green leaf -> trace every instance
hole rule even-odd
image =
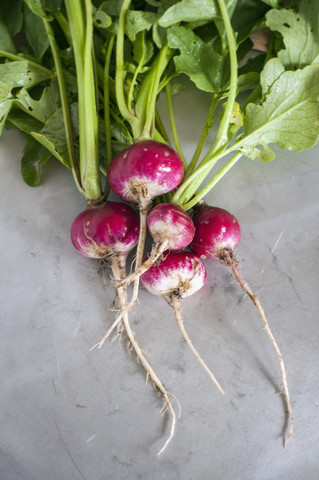
[[[99,7],[99,9],[103,10],[106,13],[111,16],[118,16],[120,13],[122,2],[118,0],[105,0]]]
[[[266,151],[268,144],[276,144],[282,148],[298,152],[311,147],[317,142],[319,134],[319,65],[312,65],[300,70],[283,72],[271,86],[262,105],[249,104],[246,111],[245,126],[246,137],[241,140],[240,150],[247,154],[247,147],[255,147],[261,145]],[[255,157],[257,151],[253,150]],[[266,81],[264,76],[261,81]],[[266,85],[262,84],[264,90]]]
[[[269,60],[265,65],[260,77],[261,81],[263,95],[267,95],[266,94],[274,83],[285,71],[285,69],[278,58],[274,58]]]
[[[267,144],[266,144],[262,146],[265,149],[262,149],[257,147],[246,145],[245,146],[241,148],[242,153],[246,156],[253,160],[257,159],[258,158],[265,162],[267,161],[271,161],[275,158],[275,154]]]
[[[237,0],[236,7],[233,13],[231,18],[232,26],[234,30],[237,34],[237,42],[240,43],[247,38],[250,34],[264,19],[265,14],[270,7],[260,0]]]
[[[10,96],[11,92],[13,87],[7,83],[3,82],[0,79],[0,100],[2,100]]]
[[[49,42],[42,19],[29,8],[25,4],[24,13],[24,23],[25,33],[29,44],[33,51],[36,58],[40,58],[45,53],[49,46]]]
[[[15,53],[16,50],[12,39],[9,31],[6,25],[2,19],[0,17],[0,49],[6,51],[10,53]]]
[[[126,33],[130,40],[134,43],[137,33],[145,30],[149,30],[156,21],[156,14],[152,12],[135,11],[129,10],[126,17],[126,26],[125,24]]]
[[[93,20],[94,24],[97,28],[101,28],[106,29],[112,24],[112,18],[104,11],[100,8],[101,9],[96,9],[93,13]]]
[[[58,86],[56,81],[52,81],[49,87],[45,87],[39,100],[34,100],[25,88],[21,89],[16,96],[16,102],[28,112],[40,121],[44,123],[59,109],[59,93]]]
[[[31,132],[38,132],[43,128],[43,124],[29,115],[24,112],[20,110],[12,109],[9,114],[7,118],[7,123],[9,123],[8,127],[12,125],[16,128],[29,135]]]
[[[24,0],[25,3],[32,12],[37,16],[46,18],[46,14],[43,8],[41,0]]]
[[[21,30],[23,18],[22,9],[22,0],[11,0],[8,2],[1,2],[0,9],[0,18],[3,23],[6,27],[11,36],[15,35]]]
[[[40,132],[31,132],[32,137],[36,139],[40,143],[54,156],[64,165],[68,168],[71,167],[68,153],[62,109],[59,109],[55,114],[50,117]],[[78,105],[73,103],[70,107],[71,118],[74,134],[74,141],[77,142],[79,133],[78,126]]]
[[[21,173],[24,180],[28,185],[34,187],[40,184],[41,177],[41,170],[43,166],[48,160],[51,156],[51,153],[43,146],[39,143],[32,137],[28,135],[28,139],[21,162]]]
[[[259,73],[255,72],[248,72],[248,73],[240,75],[238,78],[238,85],[237,83],[238,92],[243,92],[248,90],[252,90],[258,86],[260,77]]]
[[[178,73],[186,73],[199,89],[209,92],[216,92],[220,90],[220,86],[223,68],[223,57],[216,52],[211,45],[209,45],[204,42],[190,30],[184,27],[173,26],[168,31],[168,43],[169,47],[180,51],[180,55],[174,57],[175,66]]]
[[[25,3],[34,14],[40,17],[46,18],[48,20],[52,20],[53,17],[48,15],[47,12],[49,12],[59,9],[62,4],[62,0],[24,0]]]
[[[278,53],[278,57],[284,66],[288,68],[296,67],[301,68],[312,63],[319,63],[319,4],[318,0],[301,0],[298,13],[290,9],[279,9],[270,10],[266,16],[266,23],[269,28],[282,34],[285,48]]]
[[[5,98],[5,99],[0,100],[0,136],[1,136],[7,117],[10,110],[12,106],[12,100],[8,99]]]
[[[0,75],[1,81],[10,85],[13,87],[21,87],[30,88],[50,78],[48,74],[32,65],[31,66],[27,60],[23,61],[14,61],[5,63],[0,65]]]
[[[136,41],[134,42],[133,49],[133,55],[134,61],[138,64],[142,61],[142,65],[146,65],[152,57],[154,52],[154,50],[153,43],[149,40],[145,39],[145,35],[141,32],[137,34]]]
[[[42,5],[44,10],[47,11],[54,11],[60,8],[63,3],[63,0],[42,0]]]
[[[159,25],[163,27],[168,27],[180,22],[193,22],[205,20],[211,20],[221,15],[218,6],[218,2],[215,0],[183,0],[167,9],[159,21]],[[228,7],[235,3],[234,0],[228,0],[226,3]]]
[[[164,13],[172,6],[176,4],[180,0],[160,0],[159,5],[157,9],[157,19],[153,26],[152,31],[153,42],[155,43],[155,44],[159,49],[166,45],[167,41],[166,29],[161,27],[159,24],[159,21]]]

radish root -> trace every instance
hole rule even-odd
[[[283,389],[281,393],[284,393],[286,401],[290,424],[288,434],[288,439],[291,443],[293,429],[294,419],[288,387],[287,376],[282,354],[271,331],[270,327],[266,318],[264,310],[256,294],[251,289],[247,282],[243,278],[239,270],[238,265],[233,253],[232,253],[226,249],[223,252],[223,258],[229,267],[230,266],[235,277],[242,288],[252,300],[256,307],[261,318],[268,337],[274,348],[279,361],[280,366]],[[286,446],[286,439],[283,446]]]
[[[207,373],[212,381],[219,391],[223,394],[225,393],[214,375],[203,360],[193,345],[185,329],[184,324],[181,307],[181,298],[176,295],[173,295],[170,302],[168,302],[170,306],[174,309],[175,317],[183,337],[191,350],[203,368]]]
[[[157,455],[160,456],[164,451],[173,437],[175,432],[176,414],[170,398],[170,395],[146,359],[136,339],[129,322],[127,311],[128,305],[127,306],[126,288],[121,286],[118,290],[118,294],[121,310],[122,308],[122,319],[124,327],[130,343],[137,356],[138,361],[143,367],[146,372],[147,380],[150,379],[155,387],[155,389],[159,391],[163,398],[171,417],[171,424],[169,436],[160,450]],[[125,266],[120,257],[114,260],[111,267],[114,276],[117,281],[121,281],[125,276]],[[120,320],[117,319],[114,323]]]

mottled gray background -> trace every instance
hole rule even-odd
[[[163,301],[141,290],[139,305],[131,316],[131,322],[142,347],[161,378],[181,403],[182,415],[177,425],[175,438],[161,457],[155,457],[168,435],[168,420],[159,413],[163,402],[156,397],[134,357],[129,355],[124,342],[107,342],[102,350],[90,351],[90,347],[99,340],[114,317],[110,310],[114,294],[110,285],[98,275],[96,262],[80,257],[69,241],[69,229],[74,216],[85,207],[69,173],[53,161],[46,170],[42,186],[32,189],[25,185],[19,175],[19,162],[24,145],[24,137],[10,130],[0,140],[1,182],[1,335],[0,339],[1,381],[0,405],[1,427],[0,480],[209,480],[315,480],[319,478],[318,441],[319,431],[318,328],[319,178],[318,147],[298,155],[277,149],[277,158],[269,164],[242,159],[208,196],[210,203],[229,209],[241,221],[242,238],[238,251],[242,272],[260,297],[275,335],[284,355],[296,421],[293,444],[284,449],[282,443],[286,406],[279,394],[281,379],[277,360],[252,303],[235,283],[229,271],[217,262],[206,263],[209,271],[207,284],[197,295],[184,301],[185,324],[194,343],[225,389],[226,395],[222,397],[188,350],[173,319],[173,312]],[[207,96],[188,90],[174,100],[181,139],[187,158],[191,156],[207,111]],[[167,122],[164,97],[160,109]]]

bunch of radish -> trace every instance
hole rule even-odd
[[[169,436],[159,453],[162,453],[174,435],[176,416],[171,396],[147,360],[130,326],[128,314],[137,299],[140,277],[144,287],[151,293],[165,299],[173,309],[177,323],[185,340],[199,362],[220,392],[225,393],[214,375],[195,348],[185,329],[180,300],[197,292],[205,284],[207,273],[202,259],[216,259],[231,268],[238,282],[255,304],[263,322],[266,331],[280,362],[282,381],[290,417],[289,440],[292,434],[293,416],[283,358],[271,331],[263,309],[258,298],[240,274],[234,251],[239,242],[241,233],[239,224],[235,217],[225,210],[203,204],[194,209],[193,220],[180,206],[167,202],[158,204],[151,208],[154,199],[175,189],[183,179],[183,165],[176,152],[165,144],[149,140],[139,142],[124,150],[114,158],[109,170],[109,181],[113,190],[121,200],[128,203],[107,202],[97,206],[90,206],[74,220],[71,230],[72,243],[79,252],[88,257],[108,260],[114,279],[114,285],[120,305],[120,313],[101,341],[97,345],[101,347],[112,331],[121,323],[141,365],[156,389],[163,397],[167,408],[171,416],[171,427]],[[135,268],[131,274],[126,275],[126,264],[127,254],[137,245]],[[153,240],[153,247],[147,258],[143,261],[147,228]],[[133,296],[127,301],[127,286],[134,281]],[[139,219],[135,212],[127,203],[137,204],[139,208]]]
[[[1,47],[0,52],[2,76],[0,94],[3,113],[0,122],[0,136],[3,127],[18,128],[29,138],[22,162],[22,175],[29,185],[38,186],[41,168],[51,155],[64,164],[72,173],[76,187],[85,200],[87,208],[76,217],[70,230],[73,246],[85,257],[99,260],[110,269],[111,282],[119,308],[116,317],[96,346],[101,347],[114,331],[126,336],[147,376],[163,399],[171,420],[170,433],[159,453],[163,452],[174,435],[176,417],[173,394],[169,392],[148,361],[130,325],[129,315],[138,299],[140,284],[152,294],[162,297],[173,309],[176,322],[189,348],[219,391],[225,392],[187,334],[181,309],[182,299],[196,293],[206,282],[206,268],[203,260],[215,259],[230,269],[240,286],[253,302],[279,361],[283,390],[289,416],[288,440],[291,440],[294,420],[283,357],[269,326],[264,310],[258,298],[241,274],[235,252],[241,232],[237,219],[224,209],[203,203],[207,194],[243,156],[266,161],[275,158],[269,143],[297,152],[315,145],[318,139],[319,100],[318,75],[318,44],[290,56],[289,44],[294,38],[291,28],[288,38],[280,26],[287,10],[296,16],[295,3],[282,0],[249,7],[252,12],[252,26],[242,23],[244,2],[213,0],[208,8],[198,8],[198,1],[122,0],[118,2],[83,0],[26,0],[21,17],[6,33],[8,51]],[[185,159],[178,137],[172,102],[172,91],[180,87],[172,81],[181,74],[187,75],[196,87],[210,95],[207,117],[195,151],[189,162]],[[267,54],[258,59],[258,74],[247,61],[245,73],[240,74],[239,61],[250,46],[249,34],[261,25],[272,35],[280,31],[280,42],[273,36]],[[33,38],[33,27],[46,41],[44,51],[34,40],[20,51],[9,38],[18,25],[25,27],[22,37]],[[316,29],[315,15],[309,15],[307,28],[297,29],[299,44],[292,47],[293,52],[312,41],[308,33]],[[156,106],[160,94],[166,94],[172,139],[168,135]],[[22,2],[6,2],[7,18],[12,22]],[[300,0],[300,13],[316,11],[317,0]],[[219,122],[214,139],[203,154],[210,130],[219,116]],[[230,159],[208,179],[212,169],[228,155]],[[153,241],[149,252],[145,249],[147,233]],[[250,90],[249,97],[242,101],[237,93]],[[133,265],[126,265],[131,251],[134,255]],[[239,31],[234,31],[232,24],[234,17]],[[110,200],[112,191],[118,201]]]

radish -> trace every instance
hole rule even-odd
[[[148,209],[153,198],[171,191],[177,187],[183,178],[183,164],[177,153],[173,149],[167,145],[162,143],[150,140],[145,140],[132,145],[121,151],[113,160],[109,168],[108,177],[112,190],[123,200],[129,203],[135,203],[139,205],[140,209]]]
[[[146,272],[141,275],[141,281],[145,288],[151,293],[158,296],[162,296],[174,310],[176,320],[183,336],[191,350],[220,392],[225,394],[212,372],[207,366],[193,345],[185,329],[181,308],[181,299],[189,296],[198,291],[205,283],[207,275],[205,267],[202,261],[198,256],[191,252],[181,251],[177,252],[171,252],[164,253],[163,258],[159,264],[154,263]]]
[[[199,209],[193,218],[196,230],[194,238],[190,246],[191,250],[202,258],[213,259],[218,259],[224,264],[230,267],[236,279],[255,305],[263,322],[264,328],[276,352],[280,365],[283,390],[285,394],[290,423],[288,438],[291,442],[294,419],[288,387],[286,371],[282,355],[269,326],[264,310],[257,296],[251,289],[247,282],[243,278],[239,270],[237,260],[234,251],[240,240],[241,233],[239,224],[236,218],[230,213],[224,209],[205,205]]]
[[[107,257],[113,260],[117,255],[126,258],[128,254],[137,244],[139,231],[139,221],[138,216],[131,207],[125,204],[117,202],[106,202],[100,205],[89,207],[78,215],[73,222],[71,229],[71,240],[75,248],[86,257],[99,259]]]
[[[154,244],[152,251],[146,261],[140,266],[138,270],[127,277],[121,284],[121,286],[127,285],[133,281],[136,277],[141,275],[151,267],[161,256],[165,250],[180,250],[188,246],[194,237],[195,229],[193,222],[189,215],[179,206],[168,203],[161,203],[154,207],[150,212],[147,218],[147,223],[148,229],[155,243]]]

